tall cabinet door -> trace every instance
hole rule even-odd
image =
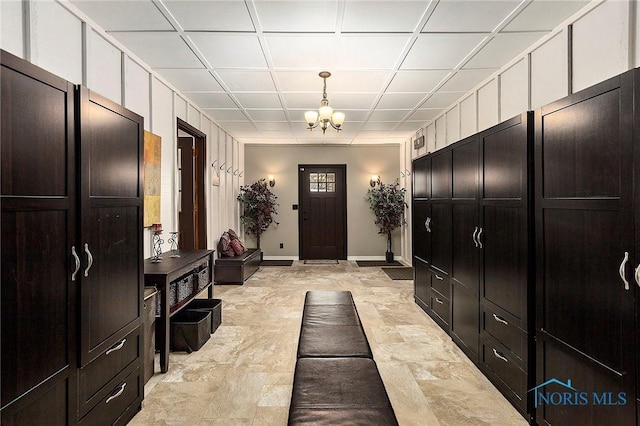
[[[116,343],[127,333],[139,326],[141,319],[143,282],[142,225],[142,186],[143,124],[141,117],[85,88],[80,88],[81,145],[80,150],[81,183],[80,188],[81,212],[81,248],[82,261],[81,310],[81,365],[85,365]]]
[[[537,386],[555,380],[565,383],[570,380],[570,387],[588,394],[588,403],[580,406],[554,405],[537,399],[537,421],[542,424],[636,425],[635,408],[634,299],[636,288],[632,281],[632,266],[628,259],[634,259],[634,236],[632,199],[633,168],[632,159],[633,74],[629,72],[542,108],[536,112],[535,135],[537,291]],[[538,395],[548,392],[562,392],[567,390],[556,382],[535,390]],[[607,404],[593,402],[593,394],[605,396]]]
[[[75,336],[75,313],[77,278],[73,253],[77,253],[79,248],[74,245],[75,195],[74,91],[71,84],[3,51],[1,55],[1,129],[0,135],[1,173],[1,225],[2,233],[1,254],[0,330],[1,340],[1,424],[37,424],[62,425],[74,422]]]
[[[451,272],[452,292],[451,304],[452,308],[451,333],[453,338],[474,362],[477,361],[479,324],[478,297],[479,273],[479,255],[481,246],[478,242],[480,234],[480,226],[478,218],[478,183],[479,179],[478,164],[479,153],[477,139],[474,137],[465,142],[461,142],[452,149],[452,175],[453,179],[452,196],[452,262]]]

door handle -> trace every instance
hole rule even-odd
[[[121,350],[126,342],[127,339],[125,337],[124,339],[105,352],[105,355],[108,355],[113,352]]]
[[[478,242],[476,238],[476,234],[478,233],[478,227],[475,227],[475,230],[474,230],[472,238],[473,238],[474,243],[477,249],[478,245]]]
[[[85,243],[84,248],[87,255],[88,263],[87,267],[84,272],[84,276],[87,277],[88,277],[88,273],[93,263],[93,257],[88,247],[88,243]]]
[[[629,283],[626,278],[626,274],[625,269],[627,263],[629,259],[629,253],[625,251],[625,255],[619,268],[619,274],[621,278],[625,285],[625,290],[629,290]]]
[[[640,263],[637,268],[635,270],[635,278],[636,282],[640,287]]]
[[[77,274],[80,268],[80,260],[76,252],[75,246],[72,246],[71,251],[72,254],[74,258],[75,264],[75,268],[73,272],[71,277],[71,281],[75,281],[76,277]]]
[[[494,313],[493,312],[493,316],[496,321],[502,323],[506,325],[508,325],[508,322]]]
[[[440,299],[436,297],[435,300],[438,304],[444,304],[444,302]]]
[[[476,238],[478,242],[479,248],[483,248],[483,246],[481,240],[481,235],[483,231],[483,229],[484,228],[480,227]]]
[[[434,274],[436,279],[441,280],[443,280],[443,278],[436,274]]]
[[[499,352],[494,348],[493,347],[493,352],[494,356],[504,361],[504,362],[508,362],[508,359],[505,357]]]
[[[425,227],[427,231],[428,232],[432,232],[430,226],[431,218],[429,217],[428,216],[425,222]]]
[[[118,391],[114,394],[109,397],[105,402],[105,404],[107,404],[112,401],[112,400],[117,398],[122,395],[126,386],[126,382],[124,383],[123,383]]]

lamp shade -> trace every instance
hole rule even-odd
[[[345,119],[345,114],[342,112],[334,112],[332,116],[332,121],[335,126],[339,127],[344,123]]]
[[[316,111],[306,111],[305,114],[305,119],[308,125],[311,126],[317,121],[318,117],[318,112]]]
[[[331,119],[333,112],[333,108],[327,105],[324,105],[319,108],[319,116],[321,121],[327,121]]]

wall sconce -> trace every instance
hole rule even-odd
[[[380,178],[379,176],[374,174],[375,175],[371,175],[370,184],[371,187],[375,187],[375,185],[380,183]]]
[[[268,182],[270,187],[274,187],[275,185],[275,179],[273,175],[268,175]]]

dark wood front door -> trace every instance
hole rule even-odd
[[[346,243],[347,239],[346,228],[346,165],[299,165],[299,201],[300,259],[346,259],[347,253]]]

